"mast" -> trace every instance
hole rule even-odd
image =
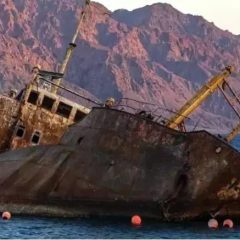
[[[82,11],[78,26],[74,34],[71,42],[68,47],[62,64],[59,72],[62,74],[65,74],[67,66],[71,57],[73,53],[73,51],[76,47],[76,40],[79,34],[83,20],[84,20],[86,13],[87,10],[90,4],[90,0],[86,0],[85,2],[85,6],[83,10]],[[61,78],[54,81],[55,85],[59,86],[61,83],[62,79]],[[56,94],[58,90],[58,87],[54,86],[56,87],[52,87],[52,92]]]
[[[220,86],[224,83],[226,78],[230,76],[233,70],[232,66],[227,66],[222,72],[214,77],[197,92],[194,97],[187,102],[179,111],[175,116],[171,118],[167,124],[168,127],[171,128],[175,129],[182,125],[186,117],[188,117],[194,110],[198,108],[203,101],[209,96]]]

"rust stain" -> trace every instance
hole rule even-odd
[[[235,200],[239,198],[240,196],[240,181],[235,178],[234,177],[231,181],[231,183],[223,187],[217,194],[217,195],[220,200]]]
[[[39,88],[33,84],[29,84],[26,89],[24,89],[19,99],[6,96],[0,96],[0,112],[1,110],[0,119],[0,151],[4,151],[8,149],[14,149],[37,145],[56,144],[60,142],[61,138],[68,127],[85,116],[90,110],[67,99],[58,95],[50,93],[49,91]]]

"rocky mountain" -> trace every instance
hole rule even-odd
[[[71,61],[65,79],[83,88],[103,100],[110,96],[117,98],[131,98],[146,102],[155,103],[165,109],[176,110],[184,103],[206,82],[226,65],[239,66],[240,56],[240,37],[218,28],[201,17],[183,14],[167,4],[156,4],[131,11],[123,10],[111,12],[103,6],[97,3],[93,3],[82,26],[81,33],[78,40],[78,46]],[[29,80],[32,67],[39,63],[46,70],[56,70],[63,59],[66,46],[70,42],[81,13],[82,0],[1,0],[0,8],[0,86],[3,91],[13,87],[19,89]],[[205,102],[193,116],[199,125],[223,129],[230,128],[234,123],[235,116],[223,99],[221,93],[217,92]],[[238,91],[240,84],[237,78],[230,78],[230,84]]]

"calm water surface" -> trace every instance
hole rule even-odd
[[[69,239],[78,238],[167,238],[240,238],[240,221],[235,223],[236,227],[233,229],[226,229],[220,228],[217,230],[210,230],[207,226],[207,222],[196,222],[174,223],[162,223],[154,221],[143,221],[142,227],[133,227],[130,223],[130,219],[105,218],[77,219],[65,219],[22,217],[14,217],[9,221],[0,220],[0,238],[71,238]],[[233,142],[233,145],[240,150],[240,137]]]
[[[1,238],[77,238],[167,238],[165,239],[172,238],[240,238],[240,226],[233,229],[225,229],[221,228],[218,230],[209,230],[206,222],[200,222],[174,223],[144,222],[141,227],[134,227],[129,224],[129,219],[98,219],[100,218],[92,219],[58,219],[40,218],[20,217],[16,217],[9,221],[0,221],[1,225]]]

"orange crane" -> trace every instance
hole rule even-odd
[[[234,127],[230,133],[225,137],[225,140],[228,142],[230,142],[239,134],[240,130],[240,123],[235,127]]]
[[[222,72],[215,76],[197,92],[194,97],[187,102],[178,112],[178,113],[174,116],[168,121],[167,126],[174,129],[178,128],[183,131],[183,128],[184,120],[195,110],[200,106],[203,101],[205,101],[208,96],[209,96],[219,87],[226,81],[226,78],[230,76],[233,70],[233,67],[229,66],[227,66]]]

